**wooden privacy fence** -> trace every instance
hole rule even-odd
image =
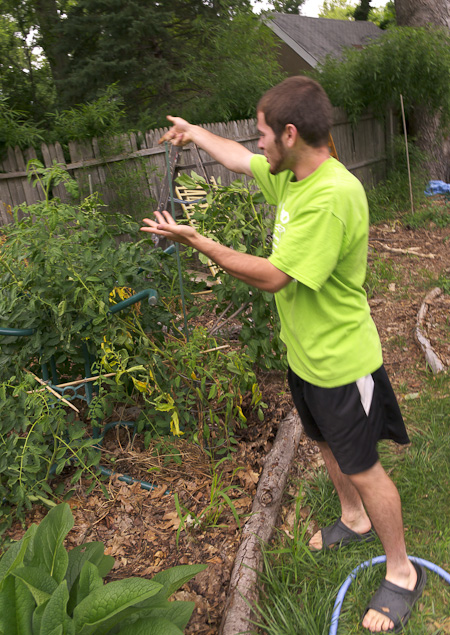
[[[108,139],[93,139],[87,142],[70,142],[68,149],[70,157],[66,157],[60,144],[42,144],[39,157],[48,168],[54,161],[64,164],[69,172],[78,181],[81,197],[97,191],[109,209],[130,214],[138,220],[152,212],[159,198],[166,162],[165,147],[157,144],[167,128],[147,132],[143,135],[128,134]],[[332,133],[339,158],[368,188],[384,178],[386,170],[386,149],[388,141],[384,123],[367,113],[354,127],[349,123],[344,112],[334,108],[334,122]],[[26,165],[29,160],[38,156],[34,148],[23,151],[17,148],[8,150],[7,158],[0,164],[0,225],[12,222],[11,208],[31,204],[43,199],[43,195],[39,187],[33,187],[26,176]],[[255,119],[225,123],[205,124],[205,128],[216,134],[238,141],[253,152],[259,152],[257,146],[258,136]],[[200,151],[207,174],[226,185],[238,177]],[[188,145],[181,153],[179,161],[179,172],[195,170],[195,160]],[[55,186],[52,194],[68,202],[68,196],[63,186]]]

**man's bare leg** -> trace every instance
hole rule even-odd
[[[323,442],[318,443],[324,461],[339,498],[341,506],[341,519],[344,524],[355,532],[363,534],[371,529],[371,522],[367,514],[359,493],[348,476],[342,473],[327,443]],[[312,538],[309,544],[312,549],[319,550],[322,548],[322,536],[320,530]]]
[[[408,558],[406,550],[400,497],[396,487],[378,461],[372,468],[359,474],[348,476],[359,493],[383,547],[386,555],[386,579],[400,587],[410,590],[414,590],[417,580],[417,572]],[[367,613],[363,620],[363,626],[372,632],[379,632],[392,629],[394,625],[391,620],[384,615],[371,609]]]
[[[396,487],[378,461],[371,469],[359,474],[348,476],[342,473],[327,443],[319,443],[323,458],[339,497],[342,509],[341,521],[357,533],[364,533],[370,529],[371,521],[382,543],[386,556],[386,579],[399,586],[409,590],[414,589],[417,579],[416,571],[407,557],[405,542],[400,498]],[[372,632],[381,632],[393,628],[393,622],[384,615],[374,610],[369,610],[363,620],[363,626]],[[322,548],[322,538],[320,530],[310,541],[310,546],[316,549]]]

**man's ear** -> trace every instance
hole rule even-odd
[[[284,139],[285,142],[288,147],[293,147],[298,139],[299,135],[297,129],[294,124],[286,124],[283,135]]]

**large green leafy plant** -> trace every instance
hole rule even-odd
[[[138,356],[130,358],[125,351],[105,350],[100,362],[105,371],[115,371],[131,381],[135,390],[143,397],[145,404],[136,423],[136,431],[144,433],[145,444],[162,435],[181,435],[203,445],[207,452],[215,456],[226,454],[235,447],[237,428],[246,426],[247,419],[243,409],[244,396],[251,395],[248,409],[257,411],[260,421],[264,418],[262,409],[265,408],[250,357],[242,350],[231,350],[228,345],[220,345],[216,339],[209,336],[203,327],[199,326],[190,331],[188,341],[180,333],[167,335],[162,346],[149,337],[141,340],[142,348]],[[100,409],[108,406],[108,394],[97,397],[94,407]]]
[[[62,542],[75,523],[69,507],[65,502],[53,508],[38,526],[32,524],[21,540],[9,548],[0,560],[0,635],[115,635],[147,635],[151,634],[179,635],[187,625],[195,603],[168,600],[171,594],[206,567],[203,565],[179,566],[156,574],[152,580],[133,577],[105,584],[103,579],[112,568],[115,559],[104,554],[104,545],[100,542],[86,543],[67,551]]]
[[[96,356],[104,341],[114,341],[116,347],[127,346],[130,339],[123,315],[113,316],[111,312],[112,305],[121,299],[121,289],[128,288],[130,294],[150,286],[163,294],[171,288],[175,273],[173,259],[149,247],[152,243],[146,240],[119,241],[121,235],[127,234],[135,239],[139,236],[137,223],[126,215],[110,213],[94,194],[78,204],[70,205],[50,196],[51,187],[62,183],[73,190],[75,184],[59,165],[46,170],[36,161],[30,165],[30,175],[44,194],[44,200],[38,204],[22,207],[23,218],[19,219],[17,209],[15,222],[4,229],[5,241],[1,248],[0,267],[0,326],[21,329],[33,329],[32,336],[24,338],[10,337],[1,339],[0,378],[9,378],[15,365],[15,371],[34,360],[39,363],[47,363],[53,355],[59,365],[84,361],[80,351],[85,346],[91,355]],[[145,329],[158,332],[173,316],[161,304],[150,309],[142,307],[140,319]]]
[[[74,463],[77,469],[71,472],[70,479],[73,484],[83,475],[91,479],[92,487],[97,483],[96,468],[101,454],[93,448],[94,440],[86,436],[84,423],[74,417],[74,412],[67,413],[60,403],[51,403],[47,392],[34,392],[35,382],[28,374],[21,380],[13,375],[8,382],[0,383],[0,441],[1,445],[0,462],[0,532],[10,525],[15,515],[23,520],[25,511],[35,502],[50,504],[53,491],[48,481],[53,473],[60,474],[65,467]]]
[[[193,188],[200,186],[207,191],[206,200],[209,206],[206,212],[199,207],[192,215],[200,232],[237,251],[267,258],[271,252],[271,236],[274,217],[262,194],[254,189],[251,183],[247,185],[241,181],[235,181],[229,186],[211,186],[201,177],[192,172],[192,176],[182,175],[178,180],[184,187]],[[284,353],[284,347],[279,336],[279,320],[273,294],[250,287],[245,283],[226,275],[221,275],[221,284],[214,287],[218,302],[216,312],[224,318],[235,314],[241,325],[239,339],[246,347],[248,355],[258,367],[263,369],[284,368],[286,363]],[[200,254],[201,261],[206,262],[206,258]]]

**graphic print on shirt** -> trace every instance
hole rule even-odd
[[[286,226],[289,221],[289,212],[285,210],[284,203],[281,203],[281,209],[277,215],[277,220],[274,229],[273,239],[272,246],[272,252],[276,250],[279,244],[282,232],[283,234],[286,230]]]

